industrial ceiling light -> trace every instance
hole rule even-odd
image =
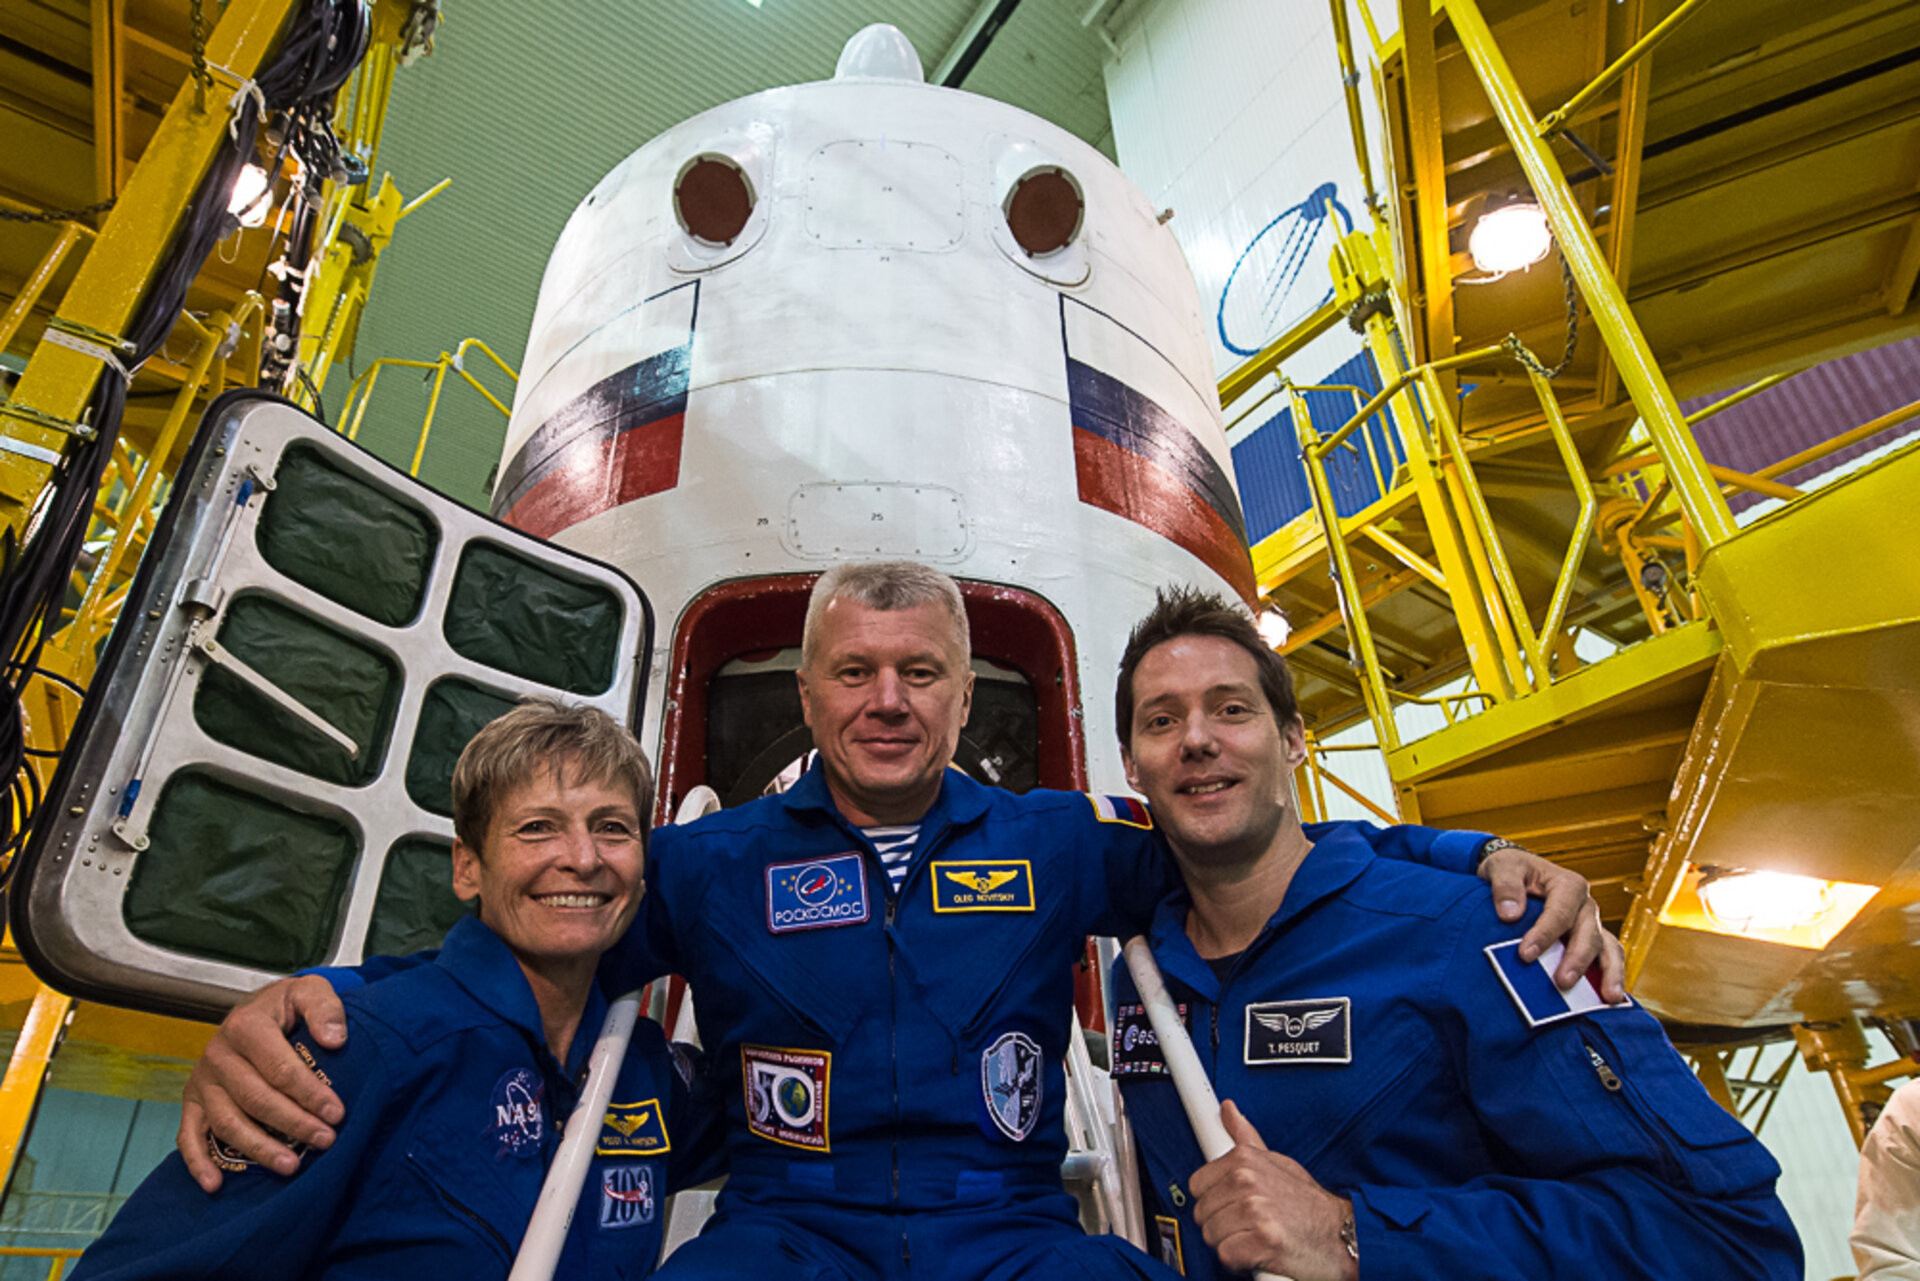
[[[253,228],[263,224],[271,212],[272,207],[270,179],[265,169],[257,165],[247,163],[240,171],[236,179],[229,205],[229,213],[242,227]]]
[[[1469,251],[1477,269],[1496,279],[1511,272],[1521,270],[1543,259],[1552,247],[1552,235],[1543,211],[1539,205],[1530,201],[1518,200],[1488,208],[1482,213],[1469,235]]]
[[[1815,925],[1833,911],[1836,902],[1832,884],[1823,880],[1779,872],[1732,870],[1702,880],[1697,892],[1709,918],[1727,929],[1743,932],[1793,929]]]
[[[1281,610],[1276,607],[1272,607],[1260,613],[1256,621],[1260,637],[1272,648],[1277,649],[1286,642],[1290,635],[1290,624]]]

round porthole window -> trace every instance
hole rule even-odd
[[[753,211],[755,194],[746,175],[738,164],[723,155],[705,154],[692,159],[682,170],[674,185],[673,199],[676,218],[683,229],[701,243],[716,247],[730,246],[744,229]]]
[[[1031,258],[1042,258],[1058,252],[1071,243],[1080,230],[1084,217],[1084,199],[1079,185],[1067,171],[1056,166],[1042,166],[1029,171],[1016,181],[1004,200],[1003,212],[1009,231],[1020,248]]]

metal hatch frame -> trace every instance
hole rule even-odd
[[[218,1018],[228,1006],[280,973],[165,948],[131,934],[122,910],[148,815],[174,773],[193,767],[298,810],[324,815],[352,830],[359,847],[324,964],[349,964],[360,960],[387,851],[407,835],[452,840],[452,820],[419,807],[406,792],[405,774],[424,692],[439,676],[462,676],[507,697],[544,692],[601,707],[639,730],[655,626],[651,602],[621,570],[519,532],[445,497],[360,448],[281,397],[246,388],[219,397],[206,412],[145,555],[12,880],[9,914],[15,944],[37,976],[73,996],[179,1017]],[[210,635],[236,597],[262,593],[327,620],[388,657],[400,671],[400,691],[379,774],[357,787],[329,783],[216,742],[193,721],[193,691],[209,663],[189,656],[195,625]],[[376,623],[277,573],[262,557],[253,534],[283,452],[298,441],[319,448],[332,461],[434,519],[440,530],[417,618],[397,628]],[[621,598],[623,616],[611,684],[596,697],[571,693],[471,661],[453,652],[440,625],[463,547],[478,540],[553,566],[560,575],[607,586]]]

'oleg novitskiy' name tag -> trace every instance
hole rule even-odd
[[[1033,877],[1030,860],[1003,860],[999,861],[934,861],[930,867],[933,886],[933,909],[936,913],[955,912],[1031,912],[1035,910]]]
[[[1305,1063],[1346,1064],[1352,1062],[1350,997],[1338,997],[1256,1003],[1247,1005],[1244,1062],[1250,1066]]]

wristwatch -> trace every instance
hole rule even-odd
[[[1496,835],[1484,843],[1476,854],[1474,860],[1476,868],[1491,854],[1500,850],[1512,848],[1517,849],[1525,849],[1521,843]]]
[[[1359,1255],[1358,1250],[1356,1221],[1350,1209],[1345,1215],[1339,1230],[1339,1238],[1351,1259],[1357,1262]]]

